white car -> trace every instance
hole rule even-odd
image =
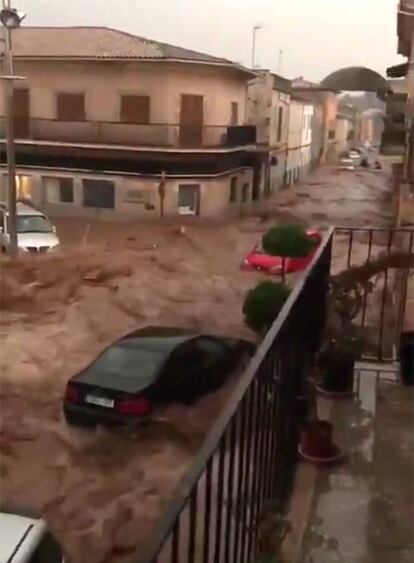
[[[361,158],[362,155],[358,150],[352,149],[349,152],[349,157],[352,159],[357,159]]]
[[[17,238],[19,250],[32,253],[42,253],[57,249],[59,245],[59,239],[56,233],[56,230],[47,217],[41,211],[31,204],[18,202],[16,206],[17,216]],[[9,222],[9,215],[7,207],[4,203],[0,203],[0,227],[1,249],[6,252],[10,243]]]
[[[6,512],[0,512],[0,563],[64,563],[61,549],[48,530],[45,522],[40,519],[28,517]]]

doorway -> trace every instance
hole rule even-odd
[[[178,198],[178,211],[180,215],[200,215],[200,185],[196,184],[191,185],[179,185]]]
[[[204,102],[203,96],[197,95],[181,95],[180,110],[180,123],[179,142],[182,147],[192,148],[201,147],[203,143]]]
[[[14,133],[16,138],[21,139],[27,139],[29,135],[30,101],[29,96],[29,90],[25,88],[16,88],[14,91]]]

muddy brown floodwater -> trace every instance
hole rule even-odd
[[[325,228],[332,224],[385,226],[391,221],[388,171],[339,172],[333,169],[322,169],[313,174],[307,183],[282,192],[268,206],[262,217],[225,221],[190,221],[182,234],[176,221],[116,223],[63,219],[56,221],[64,251],[53,256],[27,257],[15,265],[2,258],[1,303],[1,495],[3,504],[39,511],[50,525],[72,563],[128,562],[162,510],[179,478],[186,469],[237,377],[223,390],[204,399],[191,408],[173,406],[158,412],[150,426],[120,431],[85,431],[67,428],[61,417],[61,399],[67,379],[88,363],[109,343],[126,332],[147,324],[183,325],[194,329],[254,338],[243,324],[241,308],[245,293],[262,275],[239,271],[242,258],[254,245],[268,225],[275,221],[294,220],[314,228]],[[344,244],[339,240],[334,253],[334,268],[344,266]],[[355,261],[364,261],[365,241],[355,241]]]

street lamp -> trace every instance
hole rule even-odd
[[[8,6],[4,6],[0,13],[0,21],[6,28],[11,29],[19,27],[23,19],[26,17],[26,13],[19,11]]]
[[[253,27],[252,44],[252,68],[254,71],[256,59],[256,38],[257,32],[264,26],[260,25],[256,25]]]
[[[19,27],[26,14],[10,7],[9,0],[3,0],[3,4],[0,13],[0,20],[3,25],[5,32],[5,40],[4,38],[5,49],[3,57],[4,61],[4,76],[2,77],[5,81],[5,112],[7,143],[6,151],[7,155],[8,185],[8,219],[9,243],[8,248],[11,255],[16,256],[18,248],[17,239],[16,198],[15,157],[14,136],[14,81],[17,77],[13,76],[12,34],[12,30]]]

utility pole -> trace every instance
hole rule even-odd
[[[10,0],[2,0],[2,8],[0,12],[0,18],[4,31],[4,44],[5,48],[3,56],[3,62],[4,76],[0,77],[5,81],[5,110],[6,132],[7,142],[6,147],[8,179],[8,207],[7,228],[9,235],[9,239],[8,250],[11,256],[16,256],[18,251],[17,236],[16,195],[15,158],[14,133],[14,79],[19,77],[14,77],[13,72],[12,35],[12,30],[19,26],[25,14],[20,13],[10,7]]]
[[[256,59],[256,38],[257,32],[263,27],[260,25],[256,25],[253,27],[252,44],[252,69],[256,68],[255,67]]]

